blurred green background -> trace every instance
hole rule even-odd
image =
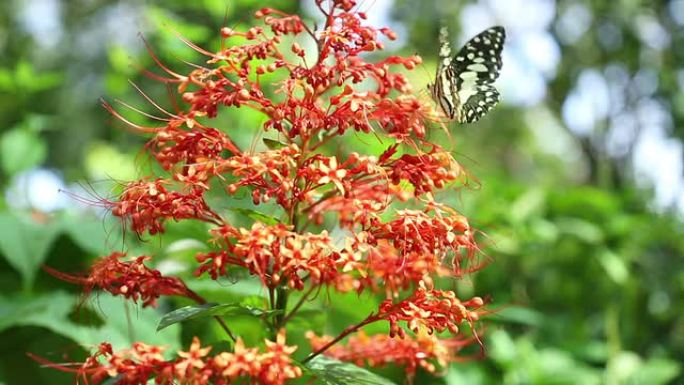
[[[463,211],[484,234],[483,247],[492,264],[458,285],[463,296],[488,293],[499,312],[490,317],[486,329],[487,360],[453,364],[441,379],[419,374],[416,384],[684,384],[684,197],[682,140],[684,127],[684,1],[496,0],[469,1],[363,0],[360,5],[374,23],[394,27],[401,39],[388,45],[389,51],[421,55],[426,65],[411,74],[415,87],[423,87],[432,77],[437,49],[436,36],[440,20],[450,27],[456,45],[490,25],[503,24],[509,32],[500,82],[503,102],[478,124],[452,128],[457,158],[481,183],[476,188],[445,192],[438,196]],[[95,256],[124,248],[167,257],[160,270],[190,276],[193,248],[206,239],[205,227],[183,223],[171,227],[165,236],[141,242],[121,235],[120,226],[100,208],[82,201],[111,198],[113,181],[130,180],[146,170],[140,137],[129,132],[100,106],[100,97],[123,100],[142,109],[151,110],[129,80],[156,100],[168,100],[164,86],[141,75],[141,68],[157,71],[138,34],[142,33],[165,64],[187,72],[182,60],[198,62],[202,58],[178,39],[175,31],[210,51],[219,48],[218,29],[224,25],[243,29],[255,10],[265,5],[289,11],[310,12],[310,1],[205,0],[201,1],[9,0],[0,3],[0,241],[0,384],[70,384],[73,376],[42,368],[26,356],[27,351],[64,364],[84,357],[86,347],[107,339],[120,348],[140,339],[177,348],[186,345],[195,333],[207,338],[209,326],[195,323],[153,332],[160,315],[179,304],[162,303],[160,309],[139,309],[102,294],[85,299],[76,287],[59,281],[39,269],[43,263],[67,272],[84,271]],[[243,109],[223,115],[217,127],[240,127],[241,141],[249,143],[263,118]],[[353,298],[339,298],[329,315],[338,330],[362,316]],[[224,285],[192,287],[209,298],[258,294],[249,282],[237,286],[227,281]],[[242,330],[250,342],[263,337],[246,322]],[[401,383],[401,371],[382,369],[383,374]],[[375,302],[366,298],[363,311],[373,309]]]

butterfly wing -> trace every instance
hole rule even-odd
[[[477,121],[496,105],[499,100],[499,93],[493,85],[489,84],[483,84],[476,87],[476,92],[475,92],[468,96],[466,102],[460,106],[459,119],[459,123],[472,123]]]
[[[468,41],[450,62],[450,66],[453,71],[454,76],[453,80],[460,104],[458,116],[459,122],[464,123],[475,122],[494,106],[499,101],[499,93],[491,84],[498,78],[502,65],[501,54],[505,38],[505,31],[503,27],[498,26],[487,29]]]

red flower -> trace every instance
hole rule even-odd
[[[122,296],[135,302],[142,300],[143,307],[150,306],[156,306],[156,300],[161,296],[183,296],[195,300],[199,300],[195,293],[188,289],[181,279],[174,277],[165,277],[158,271],[145,266],[144,262],[152,258],[147,256],[140,256],[130,261],[121,261],[127,254],[118,252],[114,252],[108,256],[102,257],[93,264],[88,277],[80,277],[62,273],[50,268],[45,268],[48,272],[63,280],[83,285],[86,293],[90,293],[94,288],[104,290],[116,296]]]
[[[434,331],[441,332],[447,330],[453,334],[458,334],[460,325],[463,321],[471,323],[479,319],[478,309],[482,307],[484,302],[479,296],[466,301],[461,301],[453,291],[447,291],[428,289],[421,285],[412,296],[398,303],[394,303],[389,298],[380,305],[379,313],[375,318],[386,319],[390,324],[390,336],[405,337],[405,331],[398,324],[403,321],[412,332],[417,333],[424,327],[431,335]]]
[[[343,261],[336,252],[331,240],[325,231],[319,235],[307,233],[301,234],[290,231],[285,225],[266,226],[257,222],[249,229],[218,228],[215,233],[227,237],[222,240],[228,247],[227,251],[198,254],[197,260],[204,264],[196,271],[197,276],[208,270],[213,279],[225,274],[226,265],[233,265],[247,268],[251,274],[259,276],[266,287],[275,288],[283,281],[291,288],[301,291],[304,287],[304,277],[310,280],[312,285],[320,285],[333,281],[336,277]]]
[[[300,377],[302,373],[301,369],[294,364],[290,356],[297,348],[285,345],[284,332],[280,332],[275,342],[266,340],[265,352],[261,353],[255,348],[245,348],[242,340],[238,339],[233,353],[224,352],[212,357],[208,355],[212,347],[201,347],[199,339],[195,337],[188,352],[179,351],[176,359],[167,361],[164,357],[164,348],[135,342],[131,349],[114,352],[109,344],[104,344],[78,368],[65,367],[52,363],[47,364],[63,371],[74,372],[88,384],[96,385],[105,382],[118,385],[146,385],[151,379],[156,384],[165,384],[178,383],[190,385],[203,385],[211,383],[218,385],[238,384],[247,379],[253,383],[268,385],[283,385],[289,380]]]

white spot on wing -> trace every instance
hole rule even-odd
[[[481,61],[479,62],[476,61],[476,64],[472,64],[467,67],[468,72],[469,71],[482,72],[488,72],[488,68],[483,64],[481,64]]]

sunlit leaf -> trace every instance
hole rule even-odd
[[[558,228],[561,232],[569,235],[573,235],[585,242],[591,244],[596,244],[602,241],[604,237],[603,230],[598,226],[588,221],[578,218],[564,217],[566,218],[561,218],[556,221]]]
[[[245,306],[240,304],[224,304],[208,303],[208,304],[188,306],[177,309],[164,315],[160,321],[157,330],[161,330],[173,324],[190,320],[198,319],[215,316],[248,316],[257,317],[270,316],[281,313],[283,311],[271,310],[265,310],[249,306]]]
[[[492,320],[516,323],[532,326],[540,326],[543,321],[543,315],[540,313],[532,309],[519,306],[507,306],[496,312]]]
[[[317,383],[328,385],[395,385],[394,383],[365,369],[350,363],[346,363],[323,355],[319,355],[304,365],[313,372],[316,377]]]
[[[615,253],[606,249],[599,253],[598,258],[599,262],[606,272],[609,277],[616,283],[620,284],[624,284],[629,277],[629,270],[626,263]]]
[[[248,217],[256,221],[261,222],[267,225],[275,225],[281,223],[279,219],[259,212],[255,210],[243,208],[230,208],[230,210],[238,213]]]
[[[47,147],[44,141],[37,134],[27,129],[18,128],[5,132],[0,138],[0,161],[3,169],[6,175],[13,175],[19,172],[39,165],[44,161],[47,154]]]

